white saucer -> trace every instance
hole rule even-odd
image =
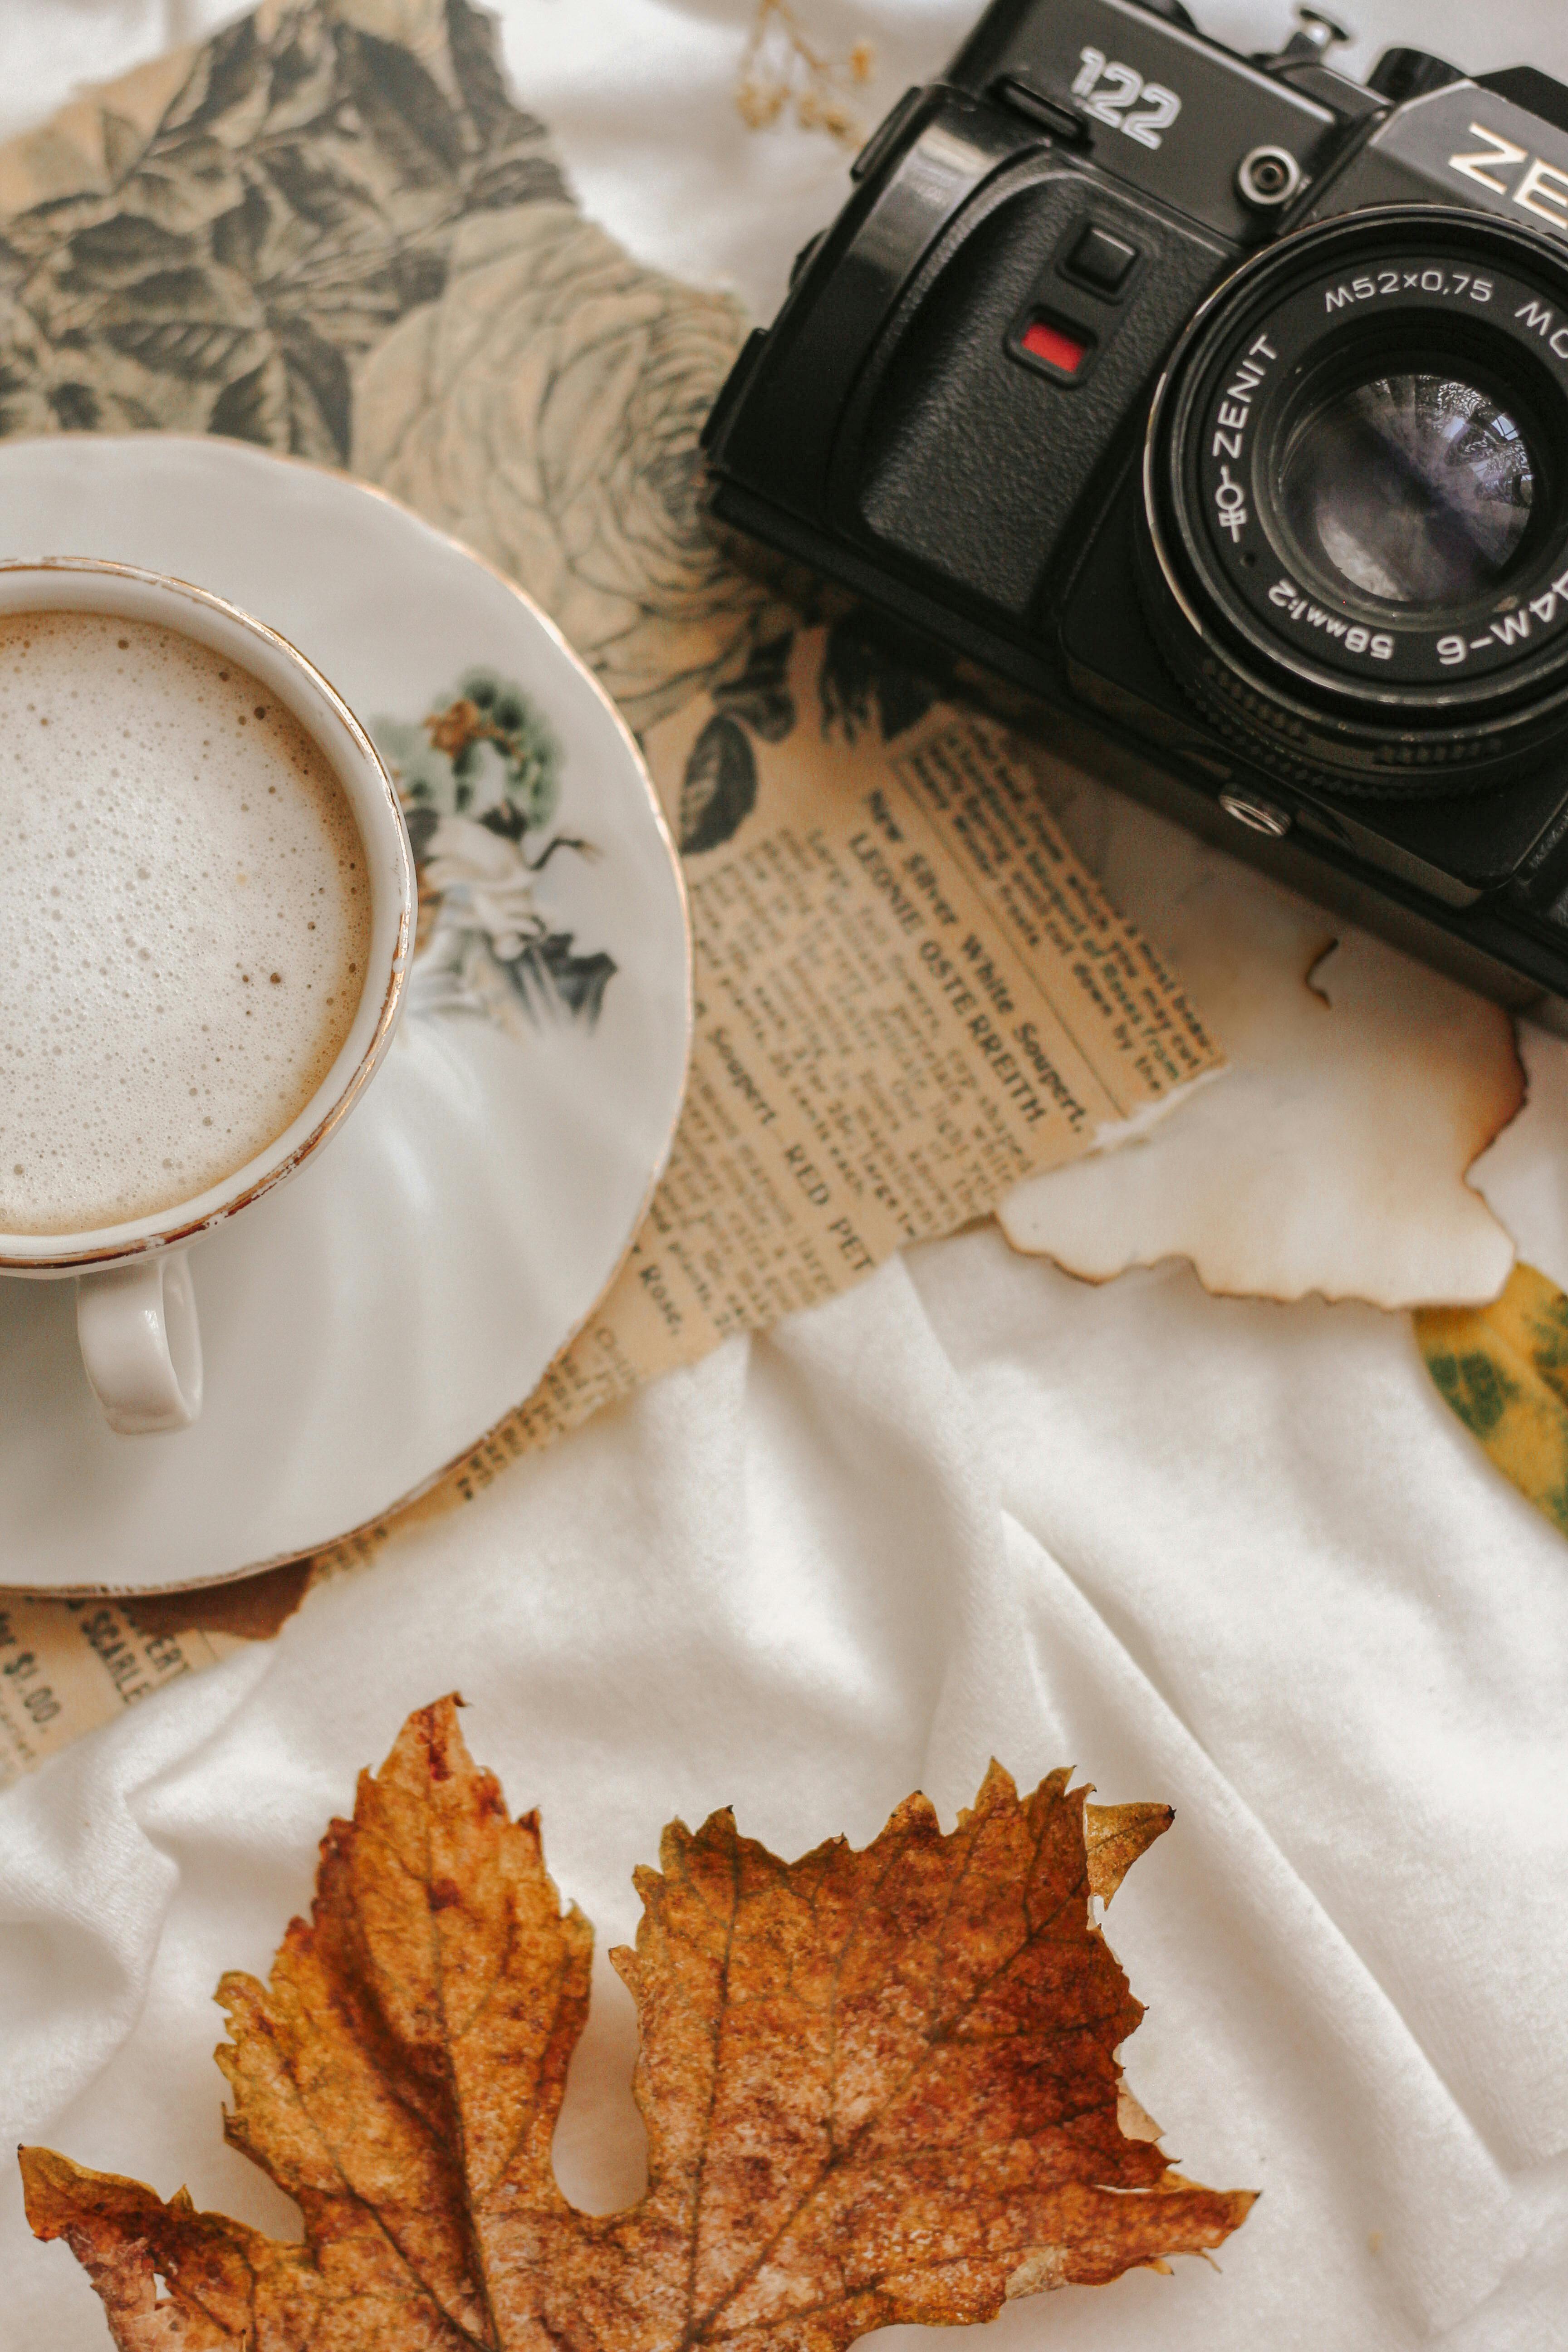
[[[612,703],[539,611],[479,560],[387,499],[332,474],[228,441],[155,436],[66,436],[0,445],[0,558],[83,553],[132,562],[210,588],[277,627],[321,667],[399,769],[422,866],[423,948],[396,1041],[364,1104],[313,1164],[193,1255],[207,1365],[206,1406],[195,1428],[167,1437],[119,1439],[100,1420],[76,1352],[73,1284],[0,1279],[0,1584],[39,1591],[133,1591],[217,1580],[318,1549],[419,1490],[524,1399],[616,1274],[668,1151],[682,1096],[691,1019],[689,936],[680,873],[645,768]],[[441,741],[468,748],[458,776],[421,722],[446,710]],[[496,698],[515,684],[528,703],[521,729]],[[518,842],[477,819],[530,819]],[[547,815],[536,751],[560,801]]]

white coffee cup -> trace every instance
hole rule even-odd
[[[361,1098],[388,1045],[400,1007],[413,935],[416,887],[407,833],[394,789],[369,738],[332,688],[300,653],[274,631],[207,592],[173,579],[113,562],[66,558],[0,565],[0,614],[49,611],[89,613],[161,625],[230,658],[262,682],[301,725],[325,756],[347,797],[363,845],[371,894],[369,964],[353,1024],[326,1077],[293,1121],[249,1160],[194,1198],[128,1222],[89,1233],[0,1235],[0,1276],[78,1281],[78,1331],[86,1373],[111,1429],[132,1436],[189,1426],[202,1409],[202,1344],[186,1255],[192,1244],[240,1214],[316,1155]]]

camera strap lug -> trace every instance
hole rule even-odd
[[[1026,76],[1016,72],[1002,76],[991,86],[989,93],[997,101],[1047,131],[1059,143],[1071,147],[1086,147],[1092,142],[1092,130],[1089,119],[1079,110],[1040,89]]]
[[[849,174],[851,181],[857,184],[874,173],[890,153],[927,95],[924,86],[915,86],[908,89],[881,124],[874,132],[850,165]]]

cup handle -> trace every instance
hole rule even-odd
[[[78,1279],[78,1332],[86,1375],[111,1429],[126,1436],[167,1432],[189,1426],[200,1413],[203,1392],[202,1347],[188,1260],[184,1251],[154,1252],[128,1265],[85,1275]]]

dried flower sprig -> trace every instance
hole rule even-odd
[[[842,62],[829,58],[809,40],[788,0],[758,0],[757,13],[742,62],[735,102],[743,121],[753,130],[771,127],[790,112],[801,129],[821,130],[846,146],[858,147],[867,135],[865,120],[850,101],[849,92],[868,83],[876,62],[872,43],[858,39]]]

